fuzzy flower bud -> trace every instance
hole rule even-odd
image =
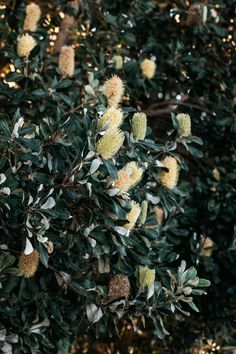
[[[123,114],[121,110],[113,107],[111,107],[105,112],[101,119],[99,119],[98,124],[99,128],[103,128],[103,127],[111,129],[116,128],[117,128],[122,124],[123,118]]]
[[[191,135],[191,119],[189,115],[187,114],[181,113],[179,114],[178,114],[176,118],[178,122],[180,131],[180,136],[183,137],[189,137],[187,136]]]
[[[63,77],[69,77],[73,76],[75,67],[75,62],[74,55],[75,57],[74,48],[71,46],[63,46],[60,51],[59,60],[59,68],[60,72]]]
[[[172,189],[175,188],[178,182],[179,172],[179,167],[176,159],[170,156],[167,156],[162,162],[164,166],[164,167],[168,169],[168,172],[167,172],[163,170],[160,174],[160,182],[164,188]]]
[[[152,287],[155,280],[155,269],[150,269],[146,267],[140,267],[139,270],[139,284],[141,288],[143,288],[147,287],[149,290]]]
[[[104,85],[103,88],[103,93],[106,97],[108,102],[108,106],[111,107],[117,107],[119,103],[122,99],[124,92],[124,86],[122,80],[116,75],[114,75],[114,76],[107,80]]]
[[[133,135],[136,140],[144,140],[146,135],[147,123],[147,119],[145,113],[136,113],[133,115],[132,122],[132,131]]]
[[[23,35],[18,39],[17,48],[17,53],[19,57],[28,57],[30,53],[37,44],[35,40],[31,35],[27,34],[24,35]]]
[[[24,22],[23,29],[26,31],[32,31],[32,32],[36,31],[37,27],[37,24],[41,16],[41,11],[40,7],[36,4],[34,3],[32,3],[26,6],[26,16]]]
[[[139,167],[138,166],[136,162],[130,162],[125,165],[123,169],[118,171],[118,180],[115,181],[115,187],[119,189],[120,189],[121,192],[127,192],[130,188],[135,186],[141,179],[143,173],[143,169]]]
[[[152,60],[148,59],[144,59],[141,64],[140,66],[141,66],[142,75],[147,78],[150,79],[152,79],[154,77],[156,70],[156,63]]]
[[[124,133],[117,129],[108,129],[103,136],[97,143],[96,146],[96,150],[99,155],[105,160],[111,159],[117,153],[121,147],[124,141]]]
[[[114,62],[116,71],[117,70],[122,69],[123,65],[123,60],[122,56],[118,55],[114,55],[112,59]]]
[[[126,215],[126,218],[129,222],[123,226],[129,230],[132,230],[134,227],[139,217],[141,210],[140,205],[133,201],[131,201],[131,208],[130,212]]]
[[[22,253],[19,259],[18,266],[24,277],[27,278],[33,277],[35,273],[37,270],[39,262],[39,255],[38,251],[34,249],[30,254],[28,254]]]
[[[148,208],[148,204],[146,200],[143,200],[141,204],[141,212],[139,218],[139,222],[142,226],[145,223],[147,215]]]

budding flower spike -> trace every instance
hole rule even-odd
[[[99,128],[103,128],[105,125],[105,128],[114,129],[112,128],[117,128],[122,124],[123,118],[123,113],[121,109],[116,109],[118,108],[110,107],[99,120],[98,123]]]
[[[107,160],[113,158],[122,146],[124,141],[124,133],[121,131],[117,129],[108,129],[103,136],[97,143],[96,146],[96,150],[98,154],[103,158],[101,159]]]
[[[124,86],[122,80],[116,75],[114,75],[114,76],[107,80],[104,85],[103,88],[103,93],[106,97],[108,102],[108,106],[111,107],[117,108],[118,105],[122,99],[122,98],[124,94]]]
[[[133,229],[138,219],[141,212],[141,210],[140,205],[133,201],[131,201],[131,208],[130,212],[126,215],[126,218],[129,222],[123,226],[127,229],[130,230],[132,230]]]
[[[143,76],[148,79],[152,79],[154,77],[156,70],[156,63],[152,60],[148,59],[144,59],[140,64],[142,73]]]
[[[168,169],[168,172],[164,171],[165,170],[161,171],[159,176],[160,178],[160,182],[162,185],[164,187],[168,189],[172,189],[176,187],[178,182],[179,172],[179,166],[176,159],[170,156],[167,156],[162,162],[164,167]]]
[[[26,6],[26,16],[24,22],[23,28],[25,31],[29,31],[33,32],[37,30],[37,26],[38,22],[40,19],[41,15],[41,11],[40,7],[36,4],[34,3],[32,3]]]
[[[139,267],[139,284],[140,288],[144,289],[146,286],[149,290],[153,285],[155,280],[155,269],[150,269],[147,267],[141,267],[143,266]]]
[[[75,63],[75,61],[74,56],[75,58],[74,48],[71,46],[63,46],[60,51],[59,60],[59,70],[62,76],[65,77],[70,77],[74,75]]]
[[[191,119],[189,115],[187,114],[182,113],[178,114],[176,118],[178,122],[179,126],[179,131],[180,137],[187,137],[191,135]]]
[[[27,238],[26,243],[26,245],[25,250],[20,256],[18,264],[18,268],[19,268],[23,276],[23,277],[28,278],[33,277],[35,274],[37,270],[39,263],[39,254],[37,250],[33,249],[33,248],[29,240]]]
[[[18,38],[17,49],[17,53],[19,57],[28,57],[33,49],[37,44],[35,39],[30,35],[29,34],[25,34]]]
[[[112,59],[114,62],[116,71],[117,70],[122,69],[123,65],[123,59],[121,55],[114,55]]]
[[[146,135],[147,123],[147,119],[145,113],[136,113],[133,115],[132,122],[132,131],[133,135],[136,140],[144,140]]]

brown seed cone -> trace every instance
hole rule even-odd
[[[117,299],[122,298],[128,299],[130,294],[130,284],[128,276],[122,274],[118,274],[114,276],[113,276],[110,281],[109,284],[109,291],[104,301],[104,304],[107,304]]]
[[[22,253],[19,259],[18,266],[22,273],[25,278],[29,278],[34,276],[34,275],[37,270],[39,262],[39,254],[37,250],[33,250],[33,252],[28,255]]]

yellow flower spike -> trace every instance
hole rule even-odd
[[[145,113],[136,113],[133,115],[132,122],[132,131],[133,135],[136,140],[144,140],[146,135],[147,123],[147,119]]]
[[[168,169],[168,172],[164,171],[160,172],[159,178],[160,176],[160,182],[164,188],[171,189],[175,188],[178,182],[179,172],[179,166],[176,159],[170,156],[167,156],[162,162],[164,166],[164,167]]]
[[[69,77],[73,76],[75,67],[75,61],[74,56],[75,58],[74,48],[71,46],[63,46],[60,51],[59,60],[59,68],[60,72],[63,77]]]
[[[117,107],[119,103],[122,99],[124,92],[124,86],[122,80],[116,75],[114,75],[114,76],[107,80],[104,85],[103,88],[103,93],[106,97],[108,102],[108,106],[117,108]]]
[[[27,34],[26,34],[19,37],[17,45],[17,53],[19,57],[28,57],[30,53],[37,44],[35,40],[31,35]]]
[[[118,178],[115,182],[114,184],[116,188],[120,189],[121,192],[127,192],[130,188],[135,186],[141,179],[143,173],[143,169],[138,167],[137,163],[135,162],[130,162],[125,165],[124,168],[118,171]]]
[[[121,109],[116,109],[118,108],[110,107],[99,120],[98,123],[99,128],[101,128],[105,125],[107,124],[107,128],[111,129],[116,128],[117,128],[122,124],[123,118],[123,113]]]
[[[179,114],[178,114],[176,118],[178,122],[180,130],[180,136],[183,137],[189,137],[187,136],[191,135],[191,119],[189,115],[187,114],[181,113]]]
[[[36,31],[37,27],[37,24],[40,19],[41,15],[41,11],[40,7],[36,4],[34,3],[32,3],[26,6],[26,16],[24,22],[23,29],[26,31],[32,31],[32,32]]]
[[[149,290],[153,285],[155,280],[155,269],[149,269],[148,267],[144,267],[140,266],[139,269],[139,285],[141,288],[145,288],[146,286]]]
[[[152,79],[154,77],[156,70],[156,63],[152,60],[148,59],[144,59],[140,65],[142,73],[143,76],[148,79]]]
[[[139,167],[138,167],[137,163],[133,161],[134,162],[127,163],[124,168],[129,174],[130,176],[130,187],[134,187],[137,183],[138,184],[142,177],[143,173],[143,169]]]
[[[121,55],[114,55],[112,59],[114,62],[116,71],[117,70],[122,69],[123,65],[123,59]]]
[[[29,278],[34,276],[37,270],[39,263],[39,255],[38,251],[34,249],[30,254],[21,253],[23,254],[21,254],[19,259],[18,266],[22,274],[25,278]]]
[[[118,178],[114,183],[115,188],[121,189],[120,190],[120,192],[124,193],[128,191],[130,189],[131,179],[129,173],[125,170],[123,169],[118,171]]]
[[[126,215],[126,218],[129,222],[123,226],[127,229],[130,230],[132,230],[133,229],[139,217],[141,210],[140,205],[133,201],[131,201],[131,208],[130,212]]]
[[[117,129],[108,129],[102,137],[97,143],[96,146],[96,150],[99,155],[105,160],[111,159],[119,150],[123,144],[124,140],[124,133],[121,131]]]

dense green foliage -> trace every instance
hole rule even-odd
[[[183,322],[196,326],[178,315],[173,329],[168,320],[175,310],[188,314],[188,305],[197,310],[189,294],[201,294],[203,290],[193,287],[209,285],[206,280],[196,281],[196,271],[191,267],[186,274],[183,261],[178,271],[179,257],[200,270],[201,275],[211,280],[208,297],[198,302],[202,322],[208,325],[200,331],[223,345],[235,343],[229,312],[235,310],[235,237],[234,233],[236,156],[234,143],[236,127],[235,123],[234,78],[236,69],[234,12],[234,0],[208,2],[206,6],[193,1],[129,1],[85,1],[80,3],[78,14],[64,1],[51,1],[47,4],[38,1],[43,11],[39,27],[33,35],[37,42],[28,59],[19,58],[16,49],[18,36],[23,33],[26,1],[1,1],[7,7],[0,10],[5,17],[1,24],[1,56],[14,65],[14,72],[8,73],[0,83],[0,146],[1,156],[0,163],[1,183],[0,187],[1,231],[0,279],[2,284],[0,308],[0,345],[10,353],[12,344],[15,353],[66,353],[74,338],[91,328],[98,336],[107,337],[119,330],[119,317],[131,321],[140,318],[150,327],[149,317],[153,321],[156,335],[161,339],[170,331],[176,335],[169,339],[170,346],[175,345],[177,353],[186,352],[196,339],[201,342],[201,335],[191,336],[190,342],[183,335]],[[96,142],[99,138],[98,119],[106,108],[106,101],[101,92],[101,86],[107,77],[115,73],[125,81],[125,95],[123,101],[125,118],[122,128],[126,136],[125,144],[114,160],[103,161],[96,153]],[[62,78],[58,69],[57,54],[53,56],[47,51],[51,39],[48,31],[61,23],[60,10],[75,16],[77,21],[66,42],[75,46],[76,68],[73,78]],[[130,161],[136,161],[145,171],[142,181],[129,194],[128,198],[115,195],[108,185],[117,178],[117,171]],[[160,187],[158,174],[161,170],[160,161],[169,154],[177,158],[183,170],[178,187],[171,191]],[[16,266],[18,257],[25,247],[27,236],[40,254],[40,266],[34,278],[23,279]],[[130,276],[131,296],[128,301],[123,298],[108,305],[104,305],[110,277],[120,273]],[[132,198],[139,203],[148,200],[148,216],[144,225],[139,225],[126,237],[123,228]],[[134,141],[131,128],[132,115],[138,109],[146,112],[154,132],[148,127],[146,139],[141,142]],[[140,292],[139,268],[142,264],[156,270],[155,292]],[[193,137],[180,138],[178,132],[180,128],[173,113],[183,111],[191,115]],[[157,66],[155,76],[149,80],[142,75],[141,63],[146,58],[155,60]],[[158,204],[164,209],[165,219],[162,225],[157,223],[153,207]],[[121,56],[124,63],[116,70],[115,54]],[[205,142],[200,151],[197,147],[202,141],[194,135],[200,136]],[[198,6],[196,11],[191,10],[191,4]],[[218,333],[225,333],[224,339]]]

